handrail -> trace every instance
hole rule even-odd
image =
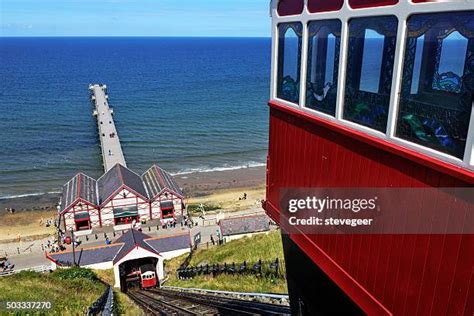
[[[239,297],[243,297],[254,298],[256,297],[272,299],[283,301],[288,301],[290,296],[283,294],[264,293],[244,292],[223,291],[219,290],[211,290],[195,288],[186,288],[171,286],[163,286],[160,288],[166,289],[185,292],[189,292],[206,293],[211,294],[226,295]]]
[[[113,298],[113,291],[110,285],[107,288],[101,296],[94,302],[92,304],[87,310],[86,315],[88,316],[102,314],[100,315],[111,316],[113,313],[113,307],[114,309],[113,303],[114,299]]]

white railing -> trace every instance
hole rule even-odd
[[[285,305],[289,303],[289,295],[279,294],[262,293],[244,292],[223,291],[215,290],[211,290],[195,288],[186,288],[170,286],[163,286],[160,288],[167,289],[177,291],[192,293],[205,294],[210,294],[235,298],[248,299],[246,300],[259,299],[257,298],[264,299],[268,299],[278,301],[282,304]]]
[[[32,271],[41,273],[48,272],[52,269],[50,265],[40,265],[42,266],[37,266],[29,268],[20,269],[16,269],[5,271],[1,271],[0,273],[0,277],[11,275],[24,271]]]

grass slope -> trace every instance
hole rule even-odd
[[[114,289],[114,295],[116,310],[118,315],[128,315],[133,316],[144,315],[144,313],[127,295],[123,293],[118,289]],[[112,286],[114,285],[114,275],[113,268],[109,270],[94,270],[98,277],[100,279],[104,282]]]
[[[51,301],[54,307],[48,311],[40,311],[35,314],[62,315],[83,315],[85,310],[105,291],[105,285],[95,278],[95,276],[92,272],[66,273],[60,270],[50,273],[23,272],[10,276],[0,278],[0,301],[41,301]],[[26,311],[21,313],[14,313],[17,315],[31,315],[34,313]],[[1,310],[0,314],[6,311]]]
[[[275,260],[276,257],[283,261],[283,251],[280,233],[278,230],[267,234],[261,234],[248,238],[246,237],[238,240],[232,241],[224,245],[208,249],[200,249],[194,253],[190,265],[194,266],[202,264],[242,263],[245,259],[248,262],[256,262],[260,259],[265,260]],[[279,278],[275,279],[265,278],[260,278],[250,275],[220,275],[215,278],[208,276],[199,276],[189,280],[179,280],[176,276],[176,270],[188,255],[184,255],[170,260],[165,263],[165,268],[170,278],[166,285],[182,287],[198,288],[202,288],[214,290],[222,290],[248,292],[279,293],[287,293],[287,289],[286,280]]]

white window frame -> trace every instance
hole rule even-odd
[[[407,29],[406,24],[410,16],[417,14],[422,14],[463,11],[474,11],[474,0],[459,0],[447,2],[436,2],[414,3],[409,0],[399,0],[399,4],[377,7],[354,9],[349,6],[348,0],[344,1],[343,7],[337,11],[310,13],[307,7],[308,0],[304,0],[305,4],[303,12],[299,15],[279,16],[277,8],[279,0],[271,0],[272,32],[271,83],[270,100],[274,100],[281,104],[338,124],[405,148],[418,152],[441,161],[455,165],[474,172],[474,102],[471,112],[471,118],[468,131],[464,158],[460,159],[451,155],[396,137],[395,133],[399,104],[399,99],[401,88]],[[375,16],[386,16],[388,15],[395,16],[398,20],[397,41],[394,62],[393,76],[386,133],[343,119],[343,112],[345,88],[346,67],[348,54],[347,46],[348,42],[348,24],[350,19],[355,18]],[[336,109],[335,117],[304,106],[306,102],[306,82],[308,50],[308,23],[317,20],[330,20],[337,19],[341,21],[341,38]],[[295,104],[288,101],[277,98],[278,36],[278,24],[298,22],[303,24],[302,46],[300,66],[300,97],[299,104]]]

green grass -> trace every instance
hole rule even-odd
[[[164,285],[191,288],[200,288],[212,290],[217,290],[241,292],[269,293],[282,294],[286,294],[288,293],[285,279],[279,279],[259,278],[249,275],[241,276],[233,275],[220,275],[217,277],[213,278],[209,276],[199,276],[189,280],[179,280],[175,278]]]
[[[187,205],[187,212],[193,215],[201,215],[202,211],[201,207],[201,203],[191,203]],[[222,208],[221,206],[217,204],[207,203],[203,203],[203,207],[205,212],[213,211],[218,210]]]
[[[279,230],[266,234],[261,234],[232,241],[224,245],[208,249],[200,249],[194,253],[190,265],[192,266],[208,264],[239,263],[246,261],[250,263],[256,262],[260,259],[267,261],[278,259],[284,260],[281,238]],[[207,276],[199,276],[189,280],[179,280],[176,276],[176,270],[188,255],[184,255],[165,262],[165,268],[170,278],[166,285],[183,287],[206,288],[204,289],[252,292],[277,293],[287,293],[287,289],[286,280],[282,278],[273,278],[258,277],[251,275],[220,275],[214,278]]]
[[[119,290],[114,288],[114,300],[116,313],[119,315],[129,315],[133,316],[144,315],[143,311],[124,293]],[[94,270],[99,279],[108,284],[112,286],[114,285],[114,273],[112,268],[108,270]]]
[[[0,301],[50,301],[53,305],[52,309],[44,312],[37,312],[38,315],[44,314],[53,315],[82,315],[87,308],[104,292],[106,288],[104,284],[98,280],[93,272],[86,269],[76,268],[68,270],[58,270],[52,273],[21,272],[11,276],[0,278]],[[34,313],[28,312],[18,313],[16,315],[31,315]]]

